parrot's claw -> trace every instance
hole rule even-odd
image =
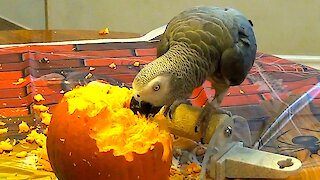
[[[206,104],[199,116],[198,121],[195,128],[195,132],[199,132],[201,129],[201,143],[203,143],[206,135],[206,131],[213,114],[226,114],[231,117],[232,115],[232,113],[231,112],[221,108],[215,106],[214,102],[212,102],[207,104]]]
[[[195,132],[197,132],[201,131],[201,143],[203,143],[205,135],[206,135],[206,130],[210,120],[211,120],[211,117],[214,112],[214,108],[211,107],[209,103],[208,105],[205,106],[199,116],[198,121],[195,128]]]
[[[170,118],[171,120],[173,117],[173,115],[177,107],[182,104],[187,104],[191,105],[191,103],[187,100],[176,100],[176,102],[175,100],[171,106],[166,106],[164,111],[164,115]]]
[[[225,114],[229,116],[230,117],[232,117],[232,113],[229,111],[222,108],[216,108],[215,110],[214,108],[214,113],[221,114]]]

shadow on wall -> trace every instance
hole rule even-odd
[[[5,30],[20,30],[24,29],[24,28],[17,25],[13,23],[2,18],[0,18],[0,31]]]

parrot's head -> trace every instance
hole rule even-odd
[[[169,74],[162,74],[155,77],[149,81],[144,83],[140,82],[138,78],[135,78],[132,85],[134,93],[133,96],[138,103],[145,102],[150,104],[153,106],[158,107],[169,104],[171,103],[172,89],[172,76]]]
[[[170,106],[179,95],[182,87],[182,82],[177,73],[173,71],[172,66],[169,66],[166,62],[158,58],[145,66],[139,72],[134,79],[132,84],[133,92],[133,98],[131,99],[130,108],[135,112],[139,112],[143,114],[156,114],[161,108],[161,107],[165,105]]]

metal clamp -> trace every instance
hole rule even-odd
[[[205,179],[208,170],[209,176],[217,180],[228,178],[285,178],[299,170],[302,164],[301,161],[295,158],[287,156],[271,153],[244,147],[242,142],[236,141],[234,135],[236,134],[235,129],[235,119],[240,117],[238,116],[233,116],[221,123],[210,140],[202,165],[202,170],[200,175],[200,179]]]

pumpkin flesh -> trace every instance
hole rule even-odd
[[[129,109],[129,105],[132,95],[132,91],[126,88],[122,88],[98,82],[93,82],[84,87],[78,87],[71,91],[65,94],[61,102],[57,105],[48,131],[47,148],[50,161],[54,171],[59,179],[148,179],[168,179],[172,156],[171,147],[171,138],[168,132],[159,129],[157,124],[148,120],[142,116],[136,115]]]

